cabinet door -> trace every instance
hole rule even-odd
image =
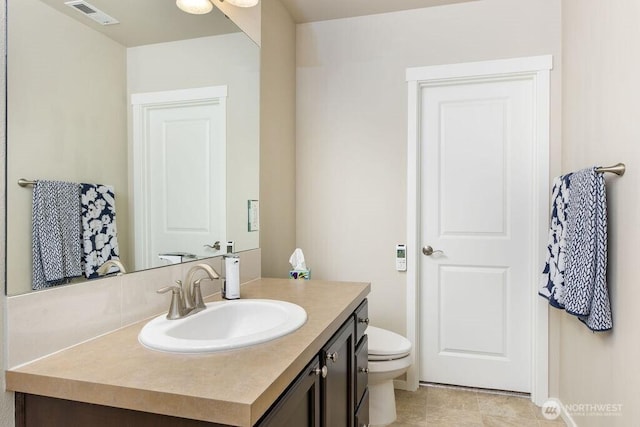
[[[302,372],[295,381],[261,421],[257,425],[261,427],[320,427],[320,386],[321,370],[319,358],[316,356],[312,361]]]
[[[355,415],[355,427],[369,427],[369,394],[368,389],[365,392],[361,402],[360,403],[357,411]]]
[[[368,301],[365,299],[356,310],[355,313],[356,320],[355,324],[356,328],[356,343],[359,343],[361,339],[364,335],[369,324],[368,309]]]
[[[224,427],[220,424],[150,413],[62,399],[36,395],[15,393],[15,427],[129,427],[133,426],[138,427]]]
[[[327,376],[324,380],[322,389],[324,406],[322,426],[329,427],[353,427],[354,415],[354,323],[352,318],[347,321],[328,343],[322,351],[323,360],[327,369]]]

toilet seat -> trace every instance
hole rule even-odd
[[[372,326],[368,326],[366,332],[368,336],[368,350],[369,354],[368,361],[385,361],[401,359],[407,357],[410,353],[412,346],[410,341],[400,335],[390,331]]]
[[[401,374],[412,365],[414,359],[410,356],[406,356],[391,360],[369,360],[368,364],[369,374],[375,374],[379,373],[394,378]],[[370,375],[369,382],[373,381],[374,377]]]

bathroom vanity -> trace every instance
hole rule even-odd
[[[99,426],[124,425],[149,426],[304,426],[359,427],[367,424],[368,406],[366,382],[367,351],[365,331],[367,319],[366,298],[371,286],[362,283],[260,279],[242,286],[242,298],[278,299],[298,304],[307,311],[307,322],[293,333],[266,343],[231,351],[205,354],[180,354],[159,352],[145,348],[138,341],[138,334],[146,322],[141,322],[8,371],[6,375],[7,389],[16,392],[16,426],[65,426],[69,424]]]

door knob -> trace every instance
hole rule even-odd
[[[436,254],[443,254],[443,251],[441,250],[435,250],[430,246],[426,246],[422,248],[422,253],[427,256],[430,256]]]
[[[208,248],[216,250],[220,250],[221,246],[220,245],[220,241],[217,241],[212,245],[205,244],[204,247],[208,247]]]

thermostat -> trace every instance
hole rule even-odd
[[[399,271],[406,271],[407,269],[406,256],[406,245],[404,244],[399,244],[397,245],[396,246],[396,270]]]

